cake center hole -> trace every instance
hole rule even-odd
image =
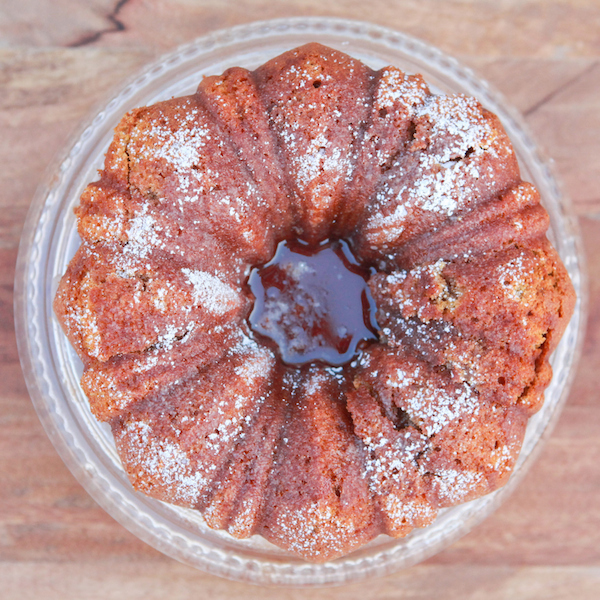
[[[351,361],[368,341],[376,341],[375,305],[367,285],[368,271],[360,267],[345,241],[337,241],[311,246],[298,241],[284,241],[279,244],[274,258],[264,266],[252,270],[249,281],[250,288],[255,298],[254,308],[249,318],[252,329],[275,343],[283,362],[293,366],[318,361],[335,367]]]

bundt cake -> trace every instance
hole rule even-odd
[[[54,310],[85,367],[81,382],[95,417],[110,424],[124,467],[135,489],[167,502],[200,510],[208,524],[241,538],[256,534],[309,561],[325,561],[351,552],[381,533],[400,536],[431,523],[438,510],[488,493],[505,483],[518,455],[528,418],[539,409],[552,372],[548,359],[566,327],[574,306],[574,293],[564,266],[545,236],[549,221],[535,188],[521,180],[517,160],[499,120],[474,99],[460,95],[433,95],[420,75],[408,75],[392,66],[376,71],[339,51],[310,43],[276,57],[252,72],[239,67],[202,80],[195,94],[132,110],[118,125],[98,181],[88,185],[76,210],[81,244],[59,286]],[[352,253],[354,284],[365,314],[361,337],[341,364],[306,352],[329,326],[301,320],[299,313],[322,310],[322,302],[290,287],[315,270],[309,261],[324,248],[339,257]],[[263,279],[265,313],[250,320],[256,298],[248,280],[272,263],[277,250],[301,256]],[[344,323],[335,325],[336,344],[347,337]],[[294,359],[284,359],[286,344],[294,350]],[[298,299],[301,309],[288,306]]]

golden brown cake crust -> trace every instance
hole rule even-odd
[[[98,181],[88,185],[76,210],[82,244],[58,287],[54,308],[64,330],[85,364],[82,384],[96,418],[110,423],[125,470],[136,489],[156,498],[202,511],[207,523],[242,538],[258,533],[279,546],[309,560],[322,561],[345,555],[382,533],[400,537],[433,521],[439,509],[486,494],[506,482],[515,463],[529,416],[539,409],[552,372],[548,360],[567,325],[576,299],[566,271],[547,239],[548,217],[533,186],[521,180],[514,151],[498,119],[470,97],[432,95],[421,77],[389,67],[376,71],[340,52],[313,43],[278,56],[253,72],[237,67],[203,80],[195,94],[132,110],[118,125]],[[371,274],[368,284],[377,307],[378,339],[343,369],[314,364],[291,368],[253,336],[247,321],[253,300],[246,284],[250,268],[268,262],[280,241],[298,238],[313,244],[342,237]]]

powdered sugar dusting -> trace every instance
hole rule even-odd
[[[239,294],[231,287],[222,281],[217,277],[206,272],[184,268],[181,270],[185,275],[189,283],[193,286],[194,302],[215,315],[222,315],[236,308],[240,305],[240,301]]]
[[[392,313],[399,311],[404,319],[416,315],[422,322],[428,322],[433,318],[440,318],[443,313],[455,311],[459,305],[464,292],[457,286],[451,286],[449,282],[443,275],[444,270],[448,262],[440,258],[435,262],[416,267],[408,271],[404,270],[394,271],[383,278],[379,278],[371,281],[371,286],[375,288],[378,295],[383,297],[379,311],[385,310],[384,305],[393,309]],[[387,312],[381,322],[387,322],[391,313]],[[421,288],[425,288],[425,293],[418,293]],[[384,326],[388,335],[392,332]]]
[[[400,486],[414,478],[416,466],[414,459],[415,455],[426,450],[427,446],[427,439],[414,429],[406,429],[402,432],[396,433],[391,431],[386,434],[382,431],[376,432],[376,426],[373,422],[371,435],[362,436],[362,440],[367,450],[367,457],[365,465],[365,473],[370,477],[370,490],[377,495],[382,491],[389,492],[389,484],[394,483]]]
[[[149,213],[149,206],[144,204],[141,210],[137,213],[128,221],[127,226],[126,235],[127,241],[118,260],[118,266],[121,271],[127,271],[139,267],[141,261],[147,258],[155,248],[166,248],[165,238],[168,237],[168,233],[158,224],[156,219],[153,215]]]
[[[482,109],[475,100],[461,96],[432,96],[414,107],[414,116],[417,128],[413,151],[396,159],[390,172],[377,191],[373,210],[367,220],[365,231],[368,242],[374,247],[387,246],[408,235],[407,226],[412,225],[424,214],[437,219],[450,217],[467,208],[480,196],[483,190],[495,190],[496,180],[494,169],[484,160],[486,156],[497,157],[501,153],[512,154],[512,150],[505,146],[482,113]]]
[[[515,302],[522,302],[530,288],[528,283],[531,279],[533,274],[531,267],[527,262],[525,256],[522,254],[508,262],[497,269],[497,276],[501,287],[506,297]]]
[[[234,368],[235,374],[243,379],[249,385],[260,379],[266,378],[271,371],[275,362],[275,358],[273,353],[261,347],[253,340],[244,335],[244,339],[249,341],[243,345],[243,350],[239,351],[240,343],[235,347],[232,353],[240,352],[241,355],[246,357],[245,361]]]
[[[314,233],[311,228],[322,229],[328,225],[325,220],[332,217],[331,210],[339,200],[343,187],[352,177],[356,151],[354,146],[362,120],[367,118],[368,100],[360,94],[360,85],[365,83],[356,78],[356,97],[347,93],[347,81],[338,80],[327,73],[327,67],[317,66],[309,61],[289,66],[277,79],[277,87],[283,86],[284,94],[279,88],[274,96],[270,114],[271,124],[279,138],[281,147],[299,197],[298,205],[309,233]],[[351,80],[354,70],[351,66],[346,73]]]
[[[460,95],[454,96],[441,96],[431,97],[417,112],[418,116],[427,120],[431,127],[430,138],[435,152],[434,156],[437,163],[442,164],[457,158],[463,158],[470,150],[476,153],[482,153],[486,150],[490,150],[494,154],[496,150],[490,147],[494,137],[494,133],[488,121],[482,118],[482,111],[478,102],[473,98]],[[441,141],[441,147],[436,146]]]
[[[323,385],[327,383],[328,379],[324,372],[319,371],[312,371],[309,375],[305,386],[304,391],[307,397],[309,397],[313,395],[322,389]]]
[[[201,460],[204,469],[210,470],[216,457],[232,449],[235,444],[239,440],[266,398],[268,386],[275,360],[273,354],[267,349],[261,347],[242,334],[240,342],[227,354],[236,364],[228,378],[223,383],[222,389],[210,393],[214,395],[214,401],[202,425],[207,431],[203,444],[204,453]],[[234,351],[237,346],[239,352]],[[246,338],[250,343],[245,343]]]
[[[178,171],[188,173],[197,165],[207,141],[211,139],[210,132],[207,128],[202,126],[198,117],[198,109],[192,106],[190,101],[187,101],[188,112],[179,116],[179,125],[176,129],[160,124],[158,119],[149,128],[138,130],[138,138],[141,143],[140,157],[149,160],[163,159]]]
[[[144,482],[153,481],[165,489],[172,499],[192,507],[195,504],[207,482],[205,478],[195,469],[189,456],[176,444],[165,439],[160,439],[155,438],[149,425],[143,421],[129,421],[120,436],[129,463],[133,465],[136,475]],[[147,486],[147,483],[141,485]]]
[[[480,486],[485,483],[485,478],[483,474],[475,471],[460,471],[453,469],[445,469],[436,472],[433,481],[433,486],[440,498],[452,504],[460,503]]]
[[[261,211],[273,208],[271,201],[262,194],[260,186],[254,181],[225,137],[221,135],[209,113],[190,98],[182,98],[175,107],[168,105],[166,109],[160,104],[153,107],[134,129],[129,147],[131,168],[130,183],[137,187],[143,196],[166,208],[167,214],[177,207],[184,219],[188,218],[196,225],[201,224],[212,232],[219,232],[234,227],[239,233],[237,243],[241,248],[255,250],[265,243],[265,237],[273,225],[263,212],[257,227],[256,220]]]
[[[417,424],[425,435],[430,437],[438,433],[453,421],[467,416],[472,420],[479,412],[480,404],[478,394],[464,382],[462,386],[451,386],[446,388],[433,384],[419,376],[421,371],[416,372],[414,377],[397,368],[387,380],[386,385],[393,389],[410,389],[410,392],[402,396],[404,401],[401,408],[407,412],[412,422]]]
[[[242,538],[247,537],[252,531],[256,524],[257,514],[260,507],[260,500],[255,497],[251,496],[249,497],[243,497],[235,512],[232,516],[227,528],[228,532],[235,537]]]
[[[87,384],[87,389],[94,389],[98,396],[110,399],[108,408],[111,410],[124,410],[134,402],[136,398],[134,392],[120,385],[110,372],[105,370],[99,371],[87,370],[84,375],[84,379]]]
[[[374,106],[376,110],[389,109],[397,105],[397,109],[411,110],[415,107],[423,103],[428,94],[428,89],[425,83],[419,78],[407,75],[398,69],[393,67],[387,67],[383,71],[374,101]]]
[[[499,473],[501,473],[512,467],[515,457],[514,450],[505,444],[503,444],[492,451],[489,458],[488,467]]]
[[[438,512],[426,501],[420,502],[408,499],[391,492],[387,497],[383,498],[383,510],[396,527],[400,527],[406,524],[417,524],[421,526],[432,521]]]
[[[276,527],[287,539],[290,549],[305,556],[319,557],[323,554],[335,553],[344,550],[349,541],[356,531],[356,526],[352,521],[341,518],[335,508],[323,501],[306,504],[296,508],[290,508],[279,513],[276,522]]]

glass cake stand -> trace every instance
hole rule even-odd
[[[151,65],[119,92],[91,121],[60,160],[45,185],[37,191],[23,232],[18,260],[15,297],[16,326],[22,366],[33,403],[50,438],[67,466],[94,499],[123,526],[157,549],[185,563],[216,575],[259,584],[304,586],[348,583],[405,568],[429,557],[472,529],[502,503],[523,475],[550,430],[566,398],[581,344],[585,309],[582,256],[576,222],[547,162],[543,159],[521,119],[494,90],[451,57],[426,44],[398,32],[366,23],[327,18],[304,18],[259,22],[213,33],[184,46]],[[551,361],[555,373],[543,407],[530,421],[517,467],[507,485],[499,491],[457,507],[443,510],[433,524],[399,540],[381,536],[351,555],[323,564],[311,564],[294,557],[256,536],[241,541],[207,527],[198,512],[165,504],[134,491],[123,470],[108,426],[95,421],[79,383],[83,367],[61,330],[51,308],[58,282],[79,244],[73,210],[86,183],[95,180],[116,125],[124,113],[134,107],[193,92],[204,75],[218,74],[235,65],[253,69],[278,54],[310,41],[318,41],[349,54],[376,69],[392,63],[409,73],[421,72],[434,91],[471,94],[500,117],[518,155],[524,179],[534,182],[552,219],[550,237],[567,267],[578,296],[575,314]]]

